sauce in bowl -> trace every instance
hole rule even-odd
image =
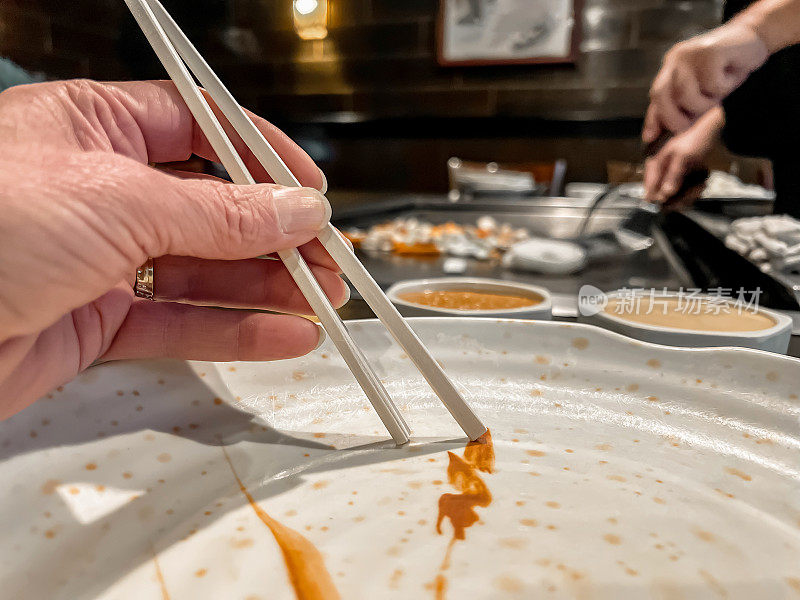
[[[475,311],[504,310],[536,306],[544,300],[543,296],[533,293],[527,296],[516,294],[511,294],[450,289],[451,290],[427,290],[419,292],[408,292],[397,295],[400,299],[406,302],[422,306],[452,310]]]
[[[604,309],[605,313],[633,323],[675,329],[720,332],[751,332],[765,330],[773,327],[777,324],[773,318],[755,310],[738,307],[734,304],[723,300],[717,302],[704,299],[696,299],[668,297],[654,297],[647,296],[634,299],[611,298]]]

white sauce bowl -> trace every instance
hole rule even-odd
[[[792,331],[792,319],[783,314],[759,307],[756,312],[774,319],[775,325],[766,329],[754,331],[711,331],[671,328],[656,325],[633,322],[621,316],[601,310],[593,315],[579,315],[579,321],[593,324],[638,340],[664,345],[690,347],[741,347],[758,349],[783,354],[787,353]],[[630,300],[631,290],[612,292],[606,295],[608,299],[619,299]],[[719,303],[719,297],[696,295],[690,300],[708,300]],[[677,293],[659,293],[654,298],[678,297]],[[651,297],[648,291],[638,293],[643,299]]]

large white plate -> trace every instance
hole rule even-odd
[[[465,455],[458,428],[377,322],[350,325],[415,432],[410,447],[394,448],[351,376],[328,345],[306,358],[270,364],[236,363],[129,362],[94,367],[71,384],[0,425],[1,528],[0,597],[19,599],[249,599],[318,598],[309,589],[297,596],[274,531],[291,536],[279,523],[294,530],[318,548],[324,565],[307,565],[316,584],[325,585],[325,571],[342,598],[727,598],[800,598],[800,362],[747,349],[686,350],[653,346],[588,326],[516,321],[428,319],[413,324],[492,430],[497,464],[493,473],[472,471],[491,492],[491,504],[473,508],[480,520],[453,544],[449,568],[440,570],[453,532],[448,518],[436,532],[438,502],[465,500],[448,480],[447,463]],[[254,508],[239,488],[225,453],[256,503]]]

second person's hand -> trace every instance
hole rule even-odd
[[[675,45],[665,56],[660,70],[653,82],[650,93],[650,104],[646,113],[642,136],[645,143],[653,142],[664,131],[679,133],[689,128],[696,120],[713,107],[717,106],[755,70],[765,62],[769,55],[767,46],[754,29],[746,24],[734,21],[706,33]]]
[[[704,115],[687,130],[669,139],[657,153],[646,160],[644,182],[646,198],[653,202],[664,203],[679,191],[687,174],[694,168],[702,166],[719,136],[724,124],[724,113],[721,107],[715,107]]]

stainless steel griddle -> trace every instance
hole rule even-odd
[[[573,239],[577,234],[587,211],[589,200],[583,199],[546,197],[525,199],[503,199],[453,204],[443,196],[417,195],[340,194],[331,198],[334,208],[334,225],[343,229],[354,227],[365,229],[372,225],[396,218],[414,218],[438,224],[450,221],[463,225],[475,223],[480,216],[491,215],[499,222],[527,228],[532,235],[562,240]],[[509,270],[503,267],[499,259],[484,260],[466,259],[466,270],[459,275],[501,279],[544,286],[554,294],[554,313],[558,316],[574,316],[577,293],[582,285],[589,284],[606,291],[626,287],[669,288],[690,287],[693,283],[673,254],[656,224],[653,232],[655,243],[645,251],[630,253],[613,253],[609,256],[595,256],[583,271],[570,275],[548,275]],[[447,256],[428,257],[400,256],[387,253],[359,251],[359,258],[383,288],[401,280],[445,276],[444,265]],[[622,200],[597,209],[587,233],[600,237],[617,229],[637,211],[638,202]]]

